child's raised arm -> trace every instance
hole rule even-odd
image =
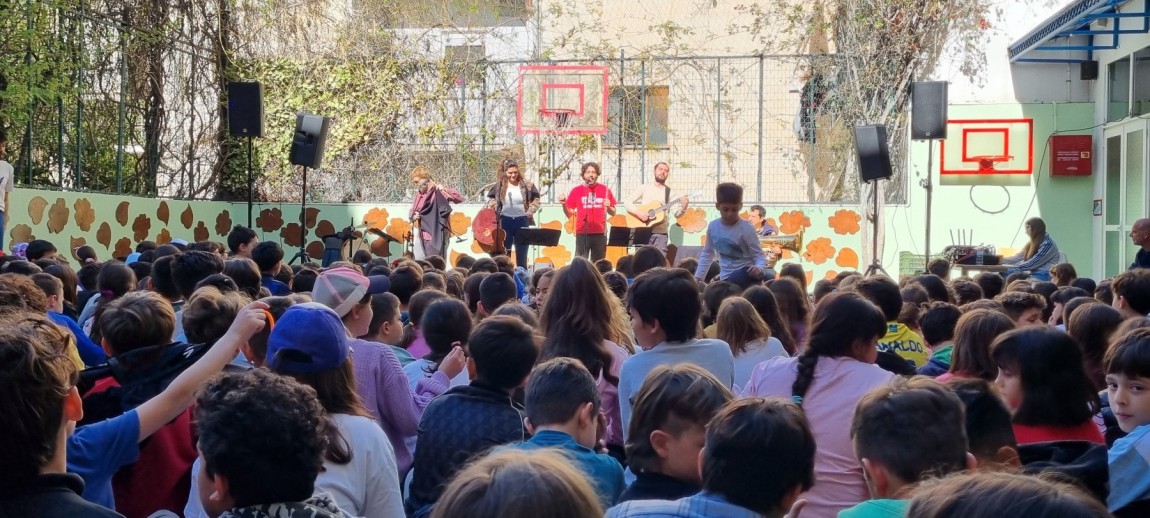
[[[164,391],[137,407],[140,426],[140,431],[138,441],[142,441],[175,418],[193,402],[196,389],[209,378],[222,370],[236,355],[239,347],[265,326],[267,304],[257,301],[249,304],[241,310],[224,336],[217,341],[204,356],[176,377]]]

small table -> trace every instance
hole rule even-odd
[[[1005,265],[1001,264],[997,265],[958,264],[951,265],[959,269],[961,276],[968,276],[968,270],[996,272],[1004,272],[1010,268],[1010,265]]]

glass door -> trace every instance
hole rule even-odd
[[[1104,131],[1105,149],[1105,168],[1103,208],[1103,259],[1104,277],[1109,278],[1124,270],[1133,260],[1136,250],[1129,238],[1129,230],[1134,221],[1147,215],[1147,187],[1146,174],[1147,156],[1147,122],[1139,119]]]

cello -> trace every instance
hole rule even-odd
[[[473,222],[472,228],[474,236],[482,251],[491,255],[505,255],[507,251],[505,246],[506,232],[502,227],[501,211],[503,199],[506,195],[507,183],[505,175],[500,171],[498,183],[498,197],[494,208],[488,207],[479,210]]]

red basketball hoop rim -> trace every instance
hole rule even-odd
[[[569,127],[576,110],[559,108],[542,108],[538,110],[542,117],[549,119],[553,121],[557,129],[564,129]]]

